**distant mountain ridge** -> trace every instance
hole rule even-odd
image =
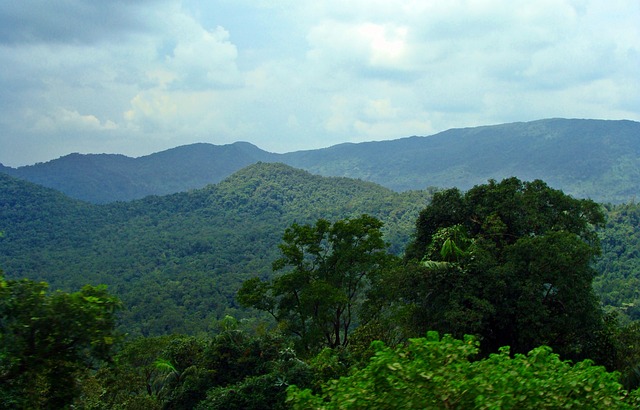
[[[267,152],[249,143],[241,142],[227,145],[193,144],[134,159],[118,155],[87,155],[73,154],[45,163],[16,168],[0,167],[2,172],[59,190],[72,197],[96,203],[131,200],[150,195],[161,195],[189,190],[218,182],[245,166],[258,162],[280,162],[324,176],[342,176],[374,182],[397,191],[420,189],[428,187],[457,187],[464,190],[488,180],[516,176],[524,180],[543,179],[552,187],[561,189],[574,196],[591,198],[603,202],[624,202],[634,199],[640,191],[640,122],[624,120],[547,119],[535,121],[449,130],[427,137],[415,136],[388,141],[340,144],[328,148],[279,154]]]
[[[585,197],[604,202],[626,202],[640,193],[638,182],[640,175],[640,123],[626,120],[612,121],[594,120],[548,119],[522,123],[517,123],[449,130],[429,137],[411,137],[389,141],[339,145],[322,150],[286,154],[286,163],[318,174],[330,176],[346,176],[372,181],[395,190],[423,189],[429,186],[444,187],[456,187],[465,190],[491,179],[499,180],[514,175],[524,180],[542,179],[552,186],[578,197]]]
[[[237,171],[256,162],[273,162],[274,155],[245,142],[237,142],[232,144],[219,146],[211,144],[199,143],[179,147],[137,158],[133,158],[115,154],[70,154],[48,162],[16,168],[0,167],[1,172],[50,188],[58,190],[74,198],[94,203],[105,203],[138,199],[151,195],[165,195],[203,187],[209,184],[215,184]]]

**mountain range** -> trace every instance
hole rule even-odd
[[[421,188],[456,186],[463,189],[486,181],[514,175],[524,179],[540,178],[574,195],[628,203],[620,208],[605,206],[611,218],[603,237],[603,258],[597,265],[602,275],[596,285],[606,305],[628,310],[637,303],[637,264],[639,208],[631,200],[638,191],[640,123],[630,121],[544,120],[535,122],[452,130],[429,137],[412,137],[391,141],[340,145],[324,149],[281,154],[268,153],[246,142],[227,145],[194,144],[135,159],[117,155],[87,155],[73,154],[50,162],[0,171],[0,266],[8,278],[29,278],[48,282],[53,289],[76,290],[85,284],[104,284],[125,303],[120,323],[123,330],[134,335],[208,332],[215,321],[229,314],[243,319],[256,314],[238,308],[234,295],[242,281],[253,276],[270,277],[283,231],[293,223],[313,223],[319,218],[333,220],[369,214],[383,220],[385,238],[394,254],[401,254],[414,231],[417,215],[428,203],[434,190]],[[53,189],[42,186],[57,184]]]
[[[111,154],[71,154],[48,162],[15,168],[0,166],[0,172],[58,190],[73,198],[99,204],[137,199],[150,195],[164,195],[198,188],[217,183],[242,168],[258,162],[279,162],[320,175],[349,177],[377,183],[395,191],[419,190],[429,187],[457,187],[464,190],[488,180],[516,176],[523,180],[542,179],[550,185],[576,197],[590,198],[600,202],[622,203],[633,200],[640,192],[640,122],[625,120],[546,119],[535,121],[449,130],[430,136],[415,136],[388,141],[340,144],[327,148],[278,154],[265,151],[247,142],[238,142],[228,145],[192,144],[137,158]]]

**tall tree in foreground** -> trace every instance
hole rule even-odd
[[[0,408],[64,408],[69,405],[77,394],[78,381],[91,366],[110,357],[110,350],[117,338],[114,332],[116,310],[120,307],[120,302],[114,297],[109,295],[104,287],[85,286],[80,292],[72,293],[57,292],[48,294],[46,283],[23,280],[5,280],[0,272]]]
[[[461,337],[465,334],[479,335],[484,352],[496,352],[500,346],[510,346],[514,352],[525,353],[540,345],[547,345],[567,358],[599,357],[606,349],[599,337],[603,322],[599,303],[592,289],[592,281],[596,272],[590,264],[599,252],[599,245],[594,226],[603,224],[604,218],[600,207],[592,201],[575,199],[549,187],[542,181],[522,182],[516,178],[476,186],[464,194],[454,188],[436,193],[432,202],[419,216],[414,241],[407,250],[407,268],[401,281],[397,276],[385,282],[388,288],[397,285],[397,297],[409,306],[408,322],[414,336],[431,329]]]
[[[282,242],[279,246],[282,256],[273,263],[274,271],[289,269],[268,283],[256,277],[245,282],[237,295],[240,304],[269,312],[287,331],[298,336],[302,348],[309,351],[322,347],[346,346],[366,289],[371,279],[379,274],[392,261],[392,256],[386,252],[387,245],[383,240],[381,231],[382,221],[367,215],[363,215],[357,218],[341,220],[334,223],[321,219],[314,225],[302,225],[294,224],[285,231]]]

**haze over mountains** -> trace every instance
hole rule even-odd
[[[455,186],[464,190],[488,180],[516,176],[523,180],[542,179],[550,185],[576,197],[590,198],[597,201],[618,203],[633,200],[640,192],[640,123],[626,120],[613,121],[570,119],[547,119],[536,121],[450,130],[427,137],[410,137],[389,141],[342,144],[323,149],[277,154],[267,152],[245,141],[221,146],[203,143],[184,146],[137,158],[108,154],[71,154],[49,162],[16,168],[0,167],[0,171],[62,192],[74,198],[96,203],[133,200],[150,195],[163,195],[202,187],[219,182],[240,169],[257,162],[280,162],[324,176],[342,176],[374,182],[396,191]]]

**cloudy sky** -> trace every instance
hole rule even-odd
[[[284,152],[325,147],[339,143],[391,139],[412,135],[430,135],[447,129],[554,117],[640,120],[640,1],[636,0],[385,0],[134,0],[24,0],[0,2],[0,163],[10,166],[31,164],[71,153],[117,153],[138,156],[194,142],[221,144],[247,140],[268,151]]]

